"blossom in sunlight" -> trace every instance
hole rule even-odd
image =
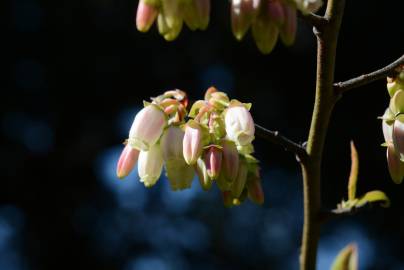
[[[228,95],[211,86],[206,92],[203,100],[197,100],[188,111],[188,99],[186,93],[180,90],[167,91],[148,102],[144,102],[144,108],[137,114],[130,130],[126,145],[118,162],[117,173],[119,179],[127,176],[138,161],[138,173],[141,181],[147,187],[151,187],[156,184],[164,169],[172,191],[181,190],[191,187],[195,174],[198,176],[201,187],[207,192],[215,182],[223,194],[225,205],[230,207],[238,205],[248,198],[254,203],[262,204],[264,199],[259,172],[258,162],[253,156],[254,149],[252,145],[255,130],[253,119],[249,111],[251,104],[229,99]]]

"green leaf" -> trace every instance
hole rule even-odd
[[[367,203],[380,202],[380,204],[382,207],[386,207],[386,208],[390,206],[390,201],[386,194],[384,192],[377,190],[372,191],[368,192],[360,198],[359,199],[355,205],[355,207],[361,207],[367,204]]]
[[[358,268],[358,258],[357,247],[355,243],[351,243],[339,252],[332,265],[331,270],[357,270]]]
[[[359,167],[359,163],[358,154],[353,141],[352,140],[350,144],[351,146],[351,168],[348,185],[348,200],[354,200],[356,196],[356,188],[358,176]]]

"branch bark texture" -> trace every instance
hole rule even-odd
[[[334,84],[335,91],[340,95],[347,91],[351,89],[357,88],[373,82],[380,79],[385,79],[386,77],[395,73],[397,68],[404,65],[404,55],[403,55],[395,61],[388,65],[380,69],[370,73],[359,76],[343,82],[339,82]]]
[[[317,64],[316,87],[315,102],[307,144],[307,153],[308,157],[301,165],[303,178],[304,204],[304,220],[302,241],[300,259],[300,270],[312,270],[316,268],[317,250],[321,224],[320,216],[321,210],[321,191],[320,187],[321,171],[321,164],[325,140],[332,111],[337,99],[333,86],[337,43],[341,23],[345,4],[345,0],[329,0],[324,18],[327,22],[319,27],[314,27],[314,31],[317,37]]]

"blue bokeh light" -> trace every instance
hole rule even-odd
[[[223,65],[215,65],[209,67],[201,73],[200,78],[200,82],[203,94],[210,86],[214,86],[221,91],[225,91],[227,94],[231,95],[234,88],[234,76],[229,68]]]
[[[334,230],[326,235],[323,235],[320,241],[318,253],[318,259],[317,263],[318,269],[329,269],[335,258],[342,249],[352,242],[356,243],[358,247],[359,259],[359,269],[367,269],[374,264],[374,257],[375,253],[374,246],[374,241],[369,236],[366,230],[366,228],[359,223],[344,223],[334,228]]]
[[[144,208],[148,199],[148,191],[139,180],[137,172],[137,165],[134,169],[125,179],[121,180],[116,176],[116,168],[119,157],[124,146],[116,146],[103,151],[95,161],[95,171],[98,179],[100,179],[106,188],[107,187],[113,193],[119,206],[126,209],[134,211],[138,211]]]

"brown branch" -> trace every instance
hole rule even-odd
[[[370,73],[362,75],[352,79],[342,82],[334,83],[334,88],[337,94],[341,95],[345,92],[351,89],[357,88],[362,86],[373,82],[377,80],[385,78],[390,75],[392,75],[397,71],[395,71],[399,66],[404,65],[404,55],[403,55],[392,63],[380,69]]]
[[[289,139],[282,135],[277,131],[272,131],[265,128],[259,125],[255,124],[256,135],[261,138],[266,140],[274,144],[278,145],[282,147],[286,150],[296,154],[300,161],[307,157],[307,153],[305,148],[304,148],[302,144],[297,143]]]
[[[327,19],[326,18],[316,14],[312,13],[304,14],[299,11],[298,14],[299,18],[300,18],[305,21],[311,25],[315,27],[320,28],[327,23]]]

